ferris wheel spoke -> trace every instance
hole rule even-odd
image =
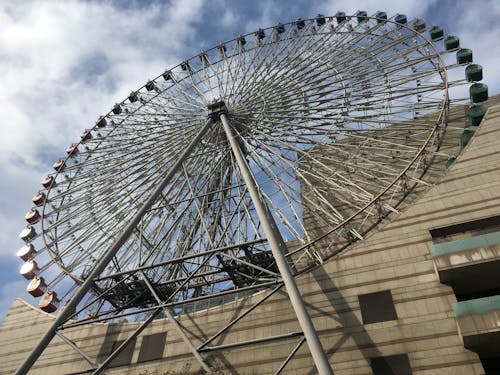
[[[289,260],[297,272],[319,263],[363,237],[384,218],[405,206],[405,197],[429,186],[439,173],[434,164],[444,162],[450,151],[440,152],[441,133],[447,121],[448,86],[466,84],[465,78],[447,82],[447,70],[458,64],[445,65],[441,51],[423,35],[392,19],[382,22],[371,17],[359,21],[355,14],[339,24],[333,17],[320,18],[273,27],[226,42],[182,62],[130,94],[84,134],[75,147],[50,176],[55,182],[44,187],[44,203],[39,206],[42,231],[33,241],[42,242],[40,268],[50,279],[50,287],[58,287],[68,299],[123,231],[167,174],[171,177],[101,273],[101,277],[119,275],[98,281],[84,309],[103,320],[147,310],[155,301],[146,296],[134,297],[131,287],[145,278],[175,306],[244,288],[263,285],[276,273],[270,253],[271,248],[240,168],[220,122],[222,113],[230,119],[238,144],[259,191],[291,254]],[[214,122],[179,164],[179,159],[207,122],[207,116]]]
[[[202,229],[211,247],[213,247],[212,236],[208,229],[206,225],[207,214],[206,210],[209,208],[206,205],[206,196],[204,196],[199,205],[196,198],[193,202],[194,206],[195,206],[198,217],[196,221],[197,223],[199,222]],[[185,167],[183,167],[183,171],[190,191],[192,196],[197,196],[197,192],[193,188],[193,184],[197,185],[198,181],[194,180],[192,184],[190,181],[190,177]],[[213,189],[213,185],[206,188],[209,189]],[[205,212],[202,212],[200,205],[202,206]]]
[[[288,66],[292,60],[294,56],[290,56],[290,52],[295,53],[295,57],[299,56],[299,52],[295,51],[293,47],[287,48],[284,46],[279,50],[275,50],[271,48],[266,49],[263,54],[257,54],[254,58],[260,62],[256,65],[249,65],[252,69],[252,75],[244,75],[243,79],[238,83],[248,86],[248,92],[255,92],[254,86],[255,88],[259,87],[254,84],[260,84],[259,79],[270,79],[275,78],[279,71],[273,67],[286,58]],[[287,70],[294,70],[289,65]],[[260,48],[255,51],[261,52]],[[299,40],[296,46],[299,46]],[[243,96],[239,99],[245,99]],[[287,54],[283,51],[289,52]]]
[[[299,183],[303,183],[310,184],[308,180],[301,172],[300,162],[297,168],[295,163],[281,157],[277,154],[283,163],[287,164],[291,168],[296,168],[296,172]],[[323,211],[327,216],[331,216],[331,214],[335,214],[338,216],[334,218],[333,217],[333,221],[342,220],[342,215],[325,199],[316,191],[321,199],[325,203],[325,207],[329,207],[331,211]],[[272,151],[266,144],[262,143],[254,147],[259,148],[264,148],[264,152],[262,153],[257,150],[254,151],[254,157],[258,160],[262,160],[265,156],[261,155],[273,155],[268,151]],[[272,164],[275,161],[271,160],[263,160],[261,163],[261,168],[265,168],[266,163]],[[293,151],[298,154],[301,152],[298,148]],[[307,198],[308,197],[302,197],[303,200],[307,201]],[[310,203],[311,202],[307,202],[309,206]],[[313,186],[308,186],[311,188]]]
[[[296,210],[300,205],[299,192],[295,190],[287,180],[293,180],[294,176],[289,175],[289,171],[284,169],[273,160],[267,160],[269,164],[265,164],[266,160],[262,160],[252,149],[254,156],[257,160],[254,159],[259,168],[260,173],[254,173],[257,179],[265,178],[271,181],[278,191],[271,196],[263,190],[262,194],[266,197],[268,202],[275,208],[271,211],[276,213],[280,220],[296,238],[299,238],[306,232],[302,226],[299,215]],[[294,222],[288,220],[287,217],[293,218]],[[246,148],[250,148],[249,143]],[[275,171],[270,168],[274,167]],[[300,228],[299,232],[296,228]],[[283,210],[286,214],[282,213]]]
[[[255,90],[251,85],[248,91],[245,91],[249,94],[259,92],[261,88],[265,87],[269,87],[269,84],[265,84],[268,82],[274,82],[279,78],[284,81],[288,79],[293,79],[295,75],[299,75],[299,73],[302,78],[305,74],[306,78],[308,71],[304,72],[302,68],[302,75],[298,68],[293,75],[288,74],[288,75],[281,73],[281,71],[277,69],[274,69],[272,74],[267,70],[257,71],[257,75],[253,80],[255,86]],[[294,66],[287,66],[286,72],[294,72]],[[297,68],[303,67],[300,60],[296,64]],[[241,97],[242,100],[246,100],[250,99],[249,95],[248,97]],[[291,63],[287,61],[287,65]],[[260,97],[263,94],[259,94]],[[246,82],[242,82],[243,84]],[[270,86],[273,87],[273,85]]]
[[[311,159],[313,163],[317,164],[322,166],[322,168],[325,168],[325,172],[327,171],[333,174],[335,174],[335,171],[331,170],[328,170],[331,168],[329,168],[316,158],[312,157],[311,153],[309,152],[305,152],[302,150],[298,148],[294,148],[293,150],[299,154],[305,155],[304,156],[305,158],[310,159]],[[276,139],[276,141],[281,142],[280,140]],[[283,145],[282,147],[287,147]],[[363,189],[359,189],[362,191],[363,191]],[[340,176],[338,175],[338,177],[342,177]],[[344,179],[343,176],[342,179]]]
[[[185,80],[186,76],[181,76],[180,73],[175,73],[171,70],[169,76],[170,78],[168,82],[172,82],[174,88],[171,95],[167,90],[162,90],[159,94],[152,98],[158,100],[169,100],[172,102],[178,102],[185,105],[192,107],[194,110],[198,109],[203,108],[204,104],[196,89],[195,84],[189,85]]]

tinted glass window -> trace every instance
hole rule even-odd
[[[363,322],[365,324],[387,321],[397,319],[397,315],[391,293],[389,290],[380,292],[365,294],[358,296]]]
[[[130,364],[131,362],[135,346],[136,339],[134,337],[128,344],[113,360],[110,365],[111,367],[122,366]],[[121,345],[124,341],[125,340],[119,340],[114,343],[111,353],[112,352]]]
[[[412,373],[409,361],[407,354],[400,354],[391,356],[374,358],[371,359],[371,365],[374,375],[412,375]]]
[[[166,339],[166,332],[160,332],[152,335],[144,336],[142,342],[139,355],[138,362],[142,362],[154,360],[163,358],[164,351]]]

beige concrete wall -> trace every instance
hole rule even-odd
[[[299,277],[297,281],[336,375],[351,374],[371,374],[369,358],[408,352],[413,374],[484,374],[478,355],[463,347],[452,309],[455,299],[452,289],[439,282],[430,256],[431,228],[500,214],[500,107],[492,107],[472,141],[435,186],[421,192],[421,197],[399,214],[392,217],[366,238],[312,272]],[[54,318],[33,308],[20,300],[16,300],[0,328],[0,375],[11,374]],[[275,294],[213,344],[226,344],[292,332],[300,330],[285,292]],[[264,344],[252,345],[213,354],[228,374],[272,374],[296,344],[298,337]],[[188,364],[192,364],[190,372],[196,371],[199,367],[167,320],[154,321],[142,334],[167,331],[164,359],[136,365],[142,336],[137,339],[131,366],[107,370],[110,374],[162,374],[168,371],[179,371]],[[195,344],[199,344],[262,296],[264,292],[250,298],[180,317],[180,322],[192,337]],[[136,328],[136,323],[112,324],[96,324],[64,333],[93,359],[116,339],[123,339]],[[81,371],[91,367],[73,350],[56,337],[30,373],[35,374],[60,374]],[[357,295],[391,289],[398,320],[363,325]],[[313,374],[312,362],[307,345],[303,345],[286,369],[285,374]]]

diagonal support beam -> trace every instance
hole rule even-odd
[[[300,348],[305,341],[306,341],[305,337],[302,337],[299,341],[297,345],[295,346],[287,357],[278,369],[274,374],[274,375],[278,375],[282,373],[283,370],[291,360],[296,353]]]
[[[67,306],[65,310],[61,311],[52,325],[38,343],[16,372],[16,375],[25,375],[37,360],[54,337],[57,330],[70,316],[70,312],[74,310],[90,289],[94,281],[111,261],[121,247],[135,230],[144,215],[151,207],[178,171],[186,159],[190,156],[192,152],[214,123],[214,119],[209,117],[207,121],[196,136],[187,146],[184,151],[178,158],[169,171],[163,178],[155,189],[113,243],[94,267],[86,279],[72,298]]]
[[[234,319],[228,324],[221,329],[215,334],[205,341],[202,345],[197,348],[200,351],[235,324],[246,316],[252,311],[273,295],[282,288],[283,284],[279,284],[278,286],[274,288],[274,289],[244,312]]]
[[[239,292],[256,291],[264,289],[268,287],[272,287],[276,286],[277,282],[275,280],[270,282],[265,282],[261,284],[253,285],[236,289],[232,289],[221,292],[216,293],[212,295],[208,295],[193,297],[186,301],[176,301],[167,303],[163,303],[159,306],[147,307],[139,311],[134,311],[122,313],[113,316],[114,319],[135,315],[139,313],[144,313],[156,310],[159,307],[175,307],[182,306],[188,303],[199,301],[235,294]],[[89,323],[89,321],[82,321],[65,325],[65,328],[71,328],[84,325]],[[92,320],[93,323],[98,322],[104,322],[110,320],[109,316],[104,318],[98,318]]]
[[[180,326],[171,313],[168,307],[163,306],[153,311],[152,315],[145,321],[112,353],[108,357],[104,362],[100,364],[96,370],[91,374],[97,375],[106,369],[114,358],[127,346],[129,342],[140,334],[154,319],[162,310],[170,320],[174,327],[193,353],[196,358],[208,374],[214,374],[211,370],[200,355],[189,339],[185,334]],[[140,274],[146,285],[159,305],[163,303],[143,271],[139,271]],[[185,282],[186,284],[206,262],[203,262],[190,276]],[[182,288],[182,284],[178,289],[169,299],[170,300],[175,293]]]
[[[78,347],[74,342],[65,336],[60,332],[56,332],[57,336],[59,337],[67,344],[78,353],[92,366],[96,366],[97,364],[79,348]]]
[[[200,351],[204,352],[211,352],[224,350],[234,348],[265,343],[282,340],[286,340],[300,336],[303,336],[303,332],[292,332],[280,335],[272,336],[250,340],[232,343],[206,347]]]
[[[206,363],[195,346],[193,344],[173,315],[168,307],[163,307],[163,311],[179,335],[188,347],[196,359],[200,364],[207,374],[213,374],[213,372],[209,366]],[[162,304],[162,302],[146,275],[141,271],[141,275],[147,286],[152,294],[156,300],[158,304]]]
[[[313,360],[320,375],[334,375],[311,319],[307,311],[289,266],[284,255],[287,251],[287,247],[271,214],[261,195],[255,179],[244,156],[238,141],[235,136],[233,129],[228,119],[224,103],[220,102],[220,107],[224,106],[224,108],[217,111],[225,133],[246,185],[265,234],[288,293],[297,318],[306,338]]]
[[[105,361],[100,364],[99,367],[92,372],[92,375],[96,375],[101,374],[120,353],[125,349],[127,345],[143,331],[159,314],[163,309],[159,308],[153,312],[132,334],[107,357]]]

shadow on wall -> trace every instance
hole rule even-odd
[[[335,369],[335,364],[332,360],[333,355],[344,345],[349,338],[353,339],[357,347],[369,364],[372,358],[383,356],[377,348],[375,344],[371,339],[362,322],[358,318],[352,309],[343,307],[339,310],[339,306],[347,306],[347,301],[343,298],[342,294],[333,281],[330,275],[325,271],[323,267],[320,267],[313,271],[312,274],[332,308],[333,311],[325,311],[310,304],[307,304],[308,309],[315,311],[323,316],[336,320],[340,327],[329,329],[322,334],[346,331],[354,327],[359,328],[354,332],[344,332],[335,344],[329,347],[324,348],[334,371]],[[316,369],[312,369],[306,375],[313,375],[317,374]]]

